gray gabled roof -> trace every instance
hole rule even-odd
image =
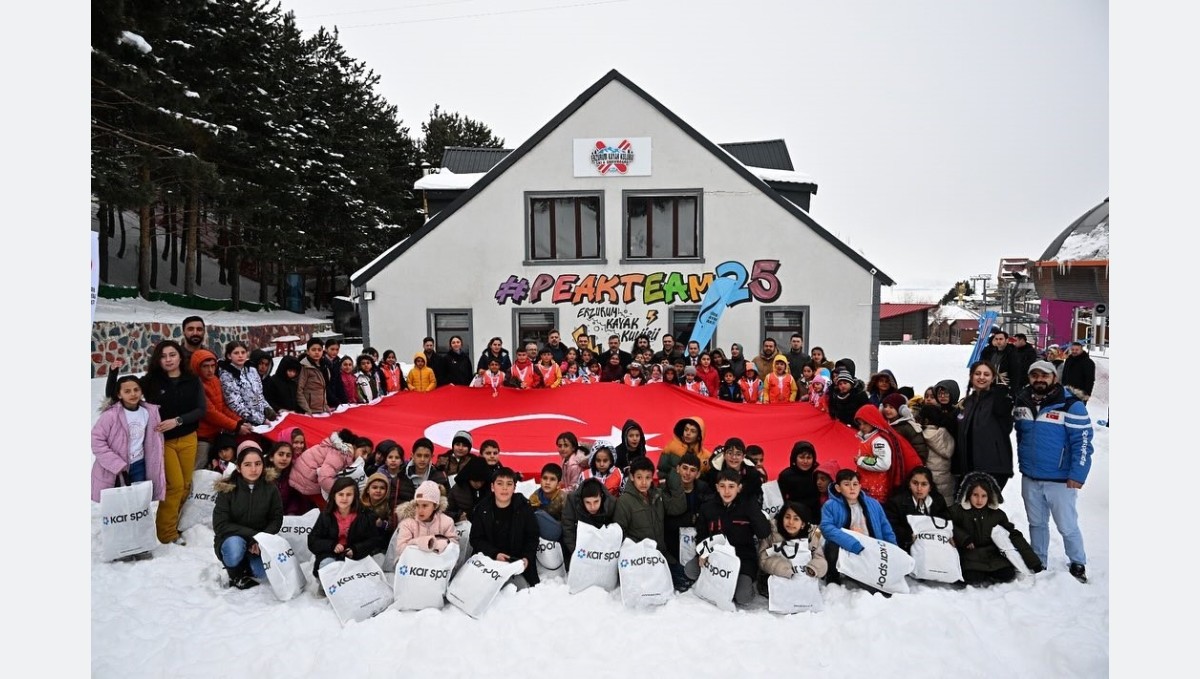
[[[795,171],[784,139],[772,140],[724,143],[718,145],[747,166],[781,170]]]
[[[1038,261],[1048,261],[1080,259],[1108,259],[1108,235],[1109,199],[1105,198],[1103,202],[1091,209],[1070,225],[1056,237],[1042,254]],[[1090,238],[1094,231],[1103,230],[1093,248],[1086,248],[1081,252],[1064,253],[1064,246],[1070,237],[1079,240]]]
[[[482,148],[447,146],[444,150],[440,167],[447,169],[456,174],[483,173],[488,171],[511,153],[511,149],[493,148]]]
[[[619,72],[613,69],[583,92],[514,151],[508,154],[478,181],[406,239],[386,251],[352,276],[351,283],[356,286],[363,285],[426,235],[445,221],[545,139],[552,132],[612,81],[616,81],[642,99],[728,167],[788,212],[885,285],[894,285],[895,281],[878,269],[859,253],[831,234],[808,214],[762,180],[731,154],[706,138],[681,118]]]

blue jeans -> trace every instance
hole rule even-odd
[[[552,517],[549,513],[542,509],[538,509],[534,511],[538,524],[540,537],[547,540],[554,541],[560,541],[562,537],[562,527],[560,522]]]
[[[144,458],[143,459],[131,464],[128,471],[130,483],[138,482],[147,480],[146,473],[146,466]]]
[[[253,576],[257,578],[266,578],[266,573],[260,555],[250,554],[248,550],[249,546],[247,540],[240,536],[230,536],[221,542],[221,553],[222,561],[227,568],[236,568],[247,560]]]
[[[1086,558],[1081,531],[1078,526],[1078,517],[1076,507],[1077,489],[1068,488],[1065,482],[1041,481],[1026,477],[1022,478],[1022,496],[1030,527],[1030,543],[1036,555],[1048,566],[1049,520],[1052,516],[1057,529],[1062,536],[1066,554],[1071,563],[1086,564]]]

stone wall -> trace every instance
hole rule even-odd
[[[155,344],[164,339],[173,339],[182,343],[182,325],[178,323],[99,321],[93,323],[91,347],[91,374],[93,378],[107,375],[109,365],[117,358],[125,359],[124,372],[142,372],[146,370],[149,357]],[[302,338],[296,349],[302,353],[305,340],[312,334],[332,331],[332,321],[315,321],[311,323],[240,326],[207,326],[207,346],[222,359],[225,342],[237,339],[246,341],[251,348],[274,349],[272,339],[279,336],[294,335]]]

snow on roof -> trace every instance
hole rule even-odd
[[[1085,231],[1077,230],[1066,238],[1061,247],[1056,258],[1058,262],[1071,261],[1103,260],[1109,259],[1109,222],[1106,218],[1092,229]]]
[[[802,172],[750,166],[746,166],[751,172],[764,181],[771,181],[784,183],[807,184],[816,184],[817,182],[812,176]]]
[[[418,190],[467,190],[486,173],[469,173],[457,174],[445,168],[441,168],[437,173],[424,176],[415,182],[414,188]]]
[[[942,306],[935,311],[933,315],[934,319],[940,321],[952,321],[966,320],[977,321],[979,317],[977,313],[953,304],[948,304]]]

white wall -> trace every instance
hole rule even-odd
[[[428,331],[426,308],[472,308],[473,336],[468,339],[470,352],[477,357],[489,337],[500,335],[511,349],[513,308],[559,309],[559,326],[568,345],[570,331],[580,324],[579,311],[592,305],[550,304],[548,292],[540,304],[500,305],[493,298],[498,286],[512,274],[532,282],[538,274],[618,274],[663,271],[703,274],[725,260],[740,260],[748,269],[756,259],[780,259],[781,296],[774,304],[810,307],[807,347],[822,345],[831,358],[852,357],[864,374],[870,365],[873,276],[725,165],[638,96],[614,80],[489,186],[370,280],[365,287],[377,293],[368,310],[370,341],[375,348],[394,348],[401,356],[412,354]],[[703,263],[622,264],[622,190],[703,189]],[[525,268],[524,192],[546,190],[604,190],[605,264],[592,265],[539,263]],[[653,174],[647,177],[573,177],[572,139],[616,135],[653,138]],[[760,348],[761,303],[753,300],[727,310],[716,332],[719,347],[741,342],[751,356]],[[657,310],[658,319],[648,327],[665,332],[668,316],[666,304],[619,304],[645,327],[648,310]],[[777,338],[786,348],[787,336]]]

